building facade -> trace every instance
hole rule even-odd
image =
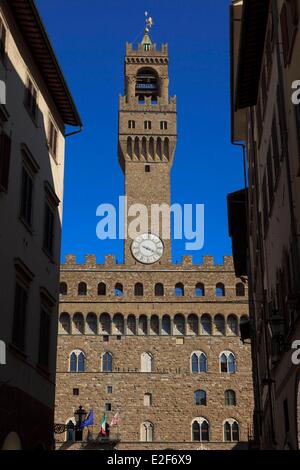
[[[245,239],[240,241],[237,229],[240,225],[236,210],[232,209],[230,222],[236,248],[235,265],[240,268],[239,274],[249,274],[250,310],[255,399],[255,442],[263,449],[298,449],[300,440],[300,398],[299,385],[300,371],[297,359],[293,354],[300,338],[299,312],[300,308],[300,187],[299,183],[300,127],[300,98],[295,92],[299,89],[300,69],[299,65],[300,43],[299,26],[300,0],[277,0],[262,2],[245,0],[232,2],[231,12],[232,66],[232,140],[245,146],[246,156],[245,167],[248,174],[248,187],[244,192],[246,202],[244,220],[248,220]]]
[[[111,425],[109,437],[117,440],[117,449],[224,449],[247,448],[248,434],[252,426],[253,399],[250,345],[241,343],[239,335],[239,324],[248,321],[248,290],[246,280],[236,277],[231,257],[224,257],[224,265],[216,265],[212,257],[204,257],[203,265],[194,265],[191,257],[184,256],[181,264],[173,264],[171,260],[170,214],[166,213],[165,223],[144,228],[144,233],[133,240],[126,239],[124,245],[124,264],[117,264],[113,256],[107,256],[104,264],[98,264],[94,255],[87,255],[84,264],[76,264],[76,255],[69,255],[61,268],[61,287],[56,386],[56,422],[63,425],[74,421],[74,414],[79,405],[94,412],[94,425],[90,427],[89,439],[97,437],[104,412],[108,425],[118,413],[118,426]],[[144,38],[136,48],[127,43],[125,61],[125,96],[119,98],[119,160],[125,176],[125,190],[128,208],[141,203],[147,210],[142,217],[141,225],[147,226],[152,205],[158,204],[166,206],[170,204],[170,174],[177,140],[176,119],[176,98],[169,97],[168,46],[163,44],[159,49],[152,43],[146,28]],[[87,430],[77,434],[67,431],[56,438],[56,449],[82,449],[87,438]],[[127,223],[129,229],[133,214],[129,212]]]
[[[1,348],[0,369],[0,449],[16,449],[53,448],[53,425],[54,411],[59,275],[63,188],[65,125],[81,126],[81,122],[33,1],[26,0],[20,1],[0,1],[0,71],[1,89],[5,94],[1,96],[0,115],[0,279],[1,284],[0,301],[1,318],[0,331]]]

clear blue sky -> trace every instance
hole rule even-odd
[[[103,202],[116,203],[119,195],[123,195],[124,181],[117,157],[118,121],[118,95],[124,91],[123,68],[125,41],[131,42],[142,37],[145,10],[149,11],[155,23],[151,36],[155,43],[168,42],[170,57],[170,95],[177,95],[178,117],[178,142],[171,179],[173,203],[205,203],[205,244],[203,250],[194,253],[194,260],[198,263],[203,255],[214,255],[218,262],[222,261],[222,256],[231,254],[231,242],[228,236],[226,194],[239,189],[243,186],[242,156],[239,150],[230,145],[229,70],[229,0],[190,1],[176,0],[123,0],[88,0],[84,2],[80,0],[38,0],[37,4],[84,123],[84,133],[68,139],[66,149],[65,185],[62,258],[68,253],[76,253],[80,261],[84,254],[95,253],[100,263],[105,254],[115,254],[120,263],[123,257],[123,243],[119,241],[101,241],[96,238],[96,207]],[[180,260],[185,251],[183,242],[175,241],[173,245],[173,260]]]

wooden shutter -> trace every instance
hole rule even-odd
[[[11,139],[8,135],[3,132],[0,136],[0,191],[8,191],[9,173],[10,164],[11,146]]]

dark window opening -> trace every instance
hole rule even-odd
[[[158,76],[154,70],[148,68],[144,68],[138,72],[137,76],[136,85],[136,95],[140,102],[144,102],[146,97],[151,97],[151,101],[157,101],[157,97],[159,96],[159,89]]]

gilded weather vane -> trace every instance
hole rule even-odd
[[[150,28],[154,25],[152,17],[150,16],[149,15],[147,11],[145,11],[146,23],[146,31],[149,32]]]

